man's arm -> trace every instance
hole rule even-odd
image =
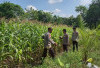
[[[51,34],[49,34],[48,39],[53,45],[57,46],[57,45],[51,38]]]
[[[62,39],[63,39],[61,35],[59,38]]]
[[[69,43],[68,35],[66,35],[67,42]]]
[[[52,44],[56,44],[55,43],[51,38],[51,34],[48,35],[48,39]]]

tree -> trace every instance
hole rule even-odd
[[[81,14],[83,18],[84,19],[85,19],[87,12],[87,8],[86,7],[81,5],[81,6],[76,7],[75,11]]]
[[[83,19],[81,15],[78,15],[76,19],[76,24],[74,25],[81,28],[85,28],[84,27],[85,24]]]
[[[38,20],[38,10],[35,10],[30,8],[30,10],[25,9],[27,10],[26,11],[24,15],[28,20]]]
[[[96,28],[100,23],[97,22],[100,20],[100,0],[94,0],[90,6],[88,11],[87,12],[86,20],[87,24],[87,26],[89,26],[91,28]]]
[[[75,18],[72,16],[71,15],[68,19],[68,24],[66,25],[71,25],[69,26],[73,25],[74,21],[75,23]]]
[[[1,3],[0,6],[0,17],[12,18],[15,17],[20,16],[24,14],[24,10],[18,5],[16,5],[12,3],[8,2],[3,2],[5,3]]]
[[[46,23],[48,22],[52,22],[52,18],[53,18],[52,14],[49,12],[45,12],[41,10],[39,11],[38,12],[38,20]]]
[[[70,25],[68,23],[68,18],[63,18],[63,20],[62,24]]]

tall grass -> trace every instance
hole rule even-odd
[[[13,21],[9,21],[9,23],[6,23],[5,20],[2,20],[0,24],[0,66],[3,67],[7,66],[8,67],[15,67],[13,66],[20,67],[30,66],[34,65],[33,66],[39,63],[40,63],[40,58],[42,54],[44,45],[43,42],[42,35],[47,32],[47,28],[52,26],[53,27],[52,38],[56,43],[57,41],[58,46],[57,47],[53,46],[57,55],[58,55],[54,61],[53,60],[49,61],[50,59],[51,58],[47,58],[42,66],[37,66],[41,68],[47,67],[50,68],[50,67],[59,68],[63,68],[63,67],[59,65],[58,61],[58,57],[64,65],[64,67],[69,66],[71,67],[69,68],[77,68],[81,66],[82,68],[82,63],[79,61],[83,60],[86,61],[95,50],[97,50],[98,54],[99,47],[98,49],[99,41],[98,35],[96,31],[96,30],[83,29],[78,29],[79,35],[80,33],[79,46],[79,52],[77,52],[73,53],[72,51],[72,41],[71,43],[72,28],[70,27],[65,26],[61,25],[48,25],[36,23],[28,23],[30,22],[23,23],[17,22],[17,23]],[[62,47],[62,43],[60,39],[58,37],[63,35],[62,31],[65,27],[69,36],[70,46],[69,47],[70,49],[68,54],[64,53],[65,54],[60,54]],[[92,55],[95,60],[96,58]],[[99,59],[100,61],[100,58],[98,58]],[[97,63],[99,63],[98,61]],[[97,55],[96,56],[97,58]],[[49,65],[51,66],[48,66]]]

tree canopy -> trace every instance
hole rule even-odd
[[[90,28],[96,28],[99,24],[100,26],[100,0],[93,0],[91,4],[90,4],[88,8],[86,6],[82,6],[82,5],[76,7],[75,11],[81,14],[77,15],[77,17],[72,16],[68,17],[62,17],[52,14],[52,12],[45,12],[42,10],[35,10],[31,8],[30,9],[30,10],[25,9],[27,10],[25,12],[21,7],[21,6],[8,2],[1,3],[0,6],[0,17],[13,18],[19,17],[23,19],[34,20],[43,21],[41,22],[48,23],[63,24],[70,26],[74,26],[74,25],[79,27],[83,27],[84,23],[85,24],[87,25],[84,25]]]
[[[1,3],[0,6],[0,17],[13,18],[11,17],[22,16],[20,15],[24,14],[24,10],[18,5],[16,5],[12,3],[8,2],[3,2],[5,3]]]
[[[75,11],[81,14],[83,18],[84,19],[85,19],[87,12],[88,9],[84,6],[80,5],[81,6],[76,7]]]
[[[93,0],[93,1],[88,10],[87,13],[86,19],[87,25],[88,26],[91,28],[96,28],[100,23],[97,22],[100,21],[100,0]]]

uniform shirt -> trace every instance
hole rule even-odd
[[[63,39],[63,44],[66,44],[64,45],[68,44],[68,35],[66,34],[64,34]]]
[[[73,32],[72,37],[72,41],[78,41],[79,36],[78,33],[79,32]]]
[[[49,48],[51,48],[51,44],[52,44],[56,43],[51,39],[51,35],[48,31],[44,36],[44,47]]]

